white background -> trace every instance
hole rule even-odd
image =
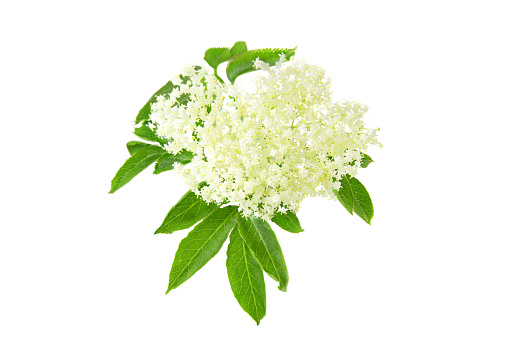
[[[0,70],[2,127],[1,140],[0,328],[1,338],[416,338],[509,338],[509,246],[507,157],[509,26],[504,1],[337,1],[306,2],[248,1],[163,1],[159,2],[103,1],[5,1],[0,6]],[[112,196],[107,194],[111,178],[129,155],[124,144],[132,139],[132,120],[151,94],[189,63],[200,63],[205,49],[215,46],[230,46],[237,40],[245,40],[250,48],[299,46],[295,55],[328,70],[337,97],[363,102],[371,108],[366,123],[379,128],[384,148],[370,152],[376,162],[358,175],[374,200],[375,214],[372,227],[349,215],[337,201],[307,199],[298,215],[306,232],[296,235],[275,229],[284,252],[291,279],[287,293],[278,292],[276,283],[267,277],[267,314],[258,327],[238,305],[230,290],[224,265],[226,247],[188,282],[164,296],[173,256],[186,230],[169,235],[152,235],[169,209],[186,190],[182,179],[169,172],[154,176],[148,170]]]

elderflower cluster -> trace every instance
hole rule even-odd
[[[366,128],[362,119],[367,110],[367,106],[354,102],[334,102],[331,98],[330,79],[326,77],[323,69],[299,60],[284,61],[283,55],[273,68],[258,59],[254,65],[260,70],[255,79],[255,91],[248,91],[238,84],[221,84],[214,75],[207,72],[204,67],[197,70],[189,65],[182,74],[190,78],[184,84],[179,77],[173,81],[179,86],[167,97],[162,96],[153,104],[150,119],[155,125],[159,136],[171,140],[166,147],[167,152],[176,154],[185,149],[196,155],[188,165],[175,165],[175,170],[185,177],[188,184],[194,192],[208,202],[236,204],[244,215],[269,219],[277,212],[283,213],[289,210],[296,212],[304,197],[317,196],[335,198],[332,190],[341,187],[337,178],[344,174],[355,175],[360,165],[361,154],[371,145],[378,145],[375,129]],[[178,104],[177,99],[183,95],[189,96],[190,100],[184,105]],[[203,181],[208,185],[199,185]]]

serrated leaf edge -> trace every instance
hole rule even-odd
[[[233,214],[237,213],[237,219],[238,217],[238,209],[234,209],[232,213],[231,213],[220,223],[216,229],[211,235],[204,243],[205,244],[209,244],[210,240],[221,228],[231,217]],[[196,252],[188,261],[189,263],[183,268],[187,268],[190,262],[196,257],[197,253],[201,251],[205,245],[202,245]],[[185,281],[178,285],[173,287],[170,280],[169,285],[166,294],[167,294],[172,290],[176,288],[185,282]],[[172,280],[174,281],[178,279],[182,274],[182,272],[186,269],[181,269],[179,275],[175,278]],[[171,277],[171,270],[170,272],[170,279]],[[235,221],[234,226],[236,222],[237,221]]]
[[[245,220],[247,220],[253,224],[253,228],[255,229],[259,236],[262,242],[265,249],[265,251],[268,255],[270,259],[272,266],[276,272],[277,276],[277,278],[275,277],[264,269],[265,272],[275,280],[280,283],[279,284],[278,289],[284,292],[286,292],[287,288],[287,286],[283,284],[283,280],[280,275],[279,271],[276,266],[273,257],[268,249],[267,244],[261,234],[259,230],[255,225],[254,227],[254,222],[249,218]],[[262,263],[259,260],[256,255],[254,255],[255,257],[259,262],[263,269],[263,267]],[[282,258],[283,264],[286,269],[286,264],[284,260],[284,259],[283,255]],[[239,232],[243,238],[242,234],[243,233]],[[282,255],[282,251],[280,247],[280,249],[281,253]],[[276,240],[277,242],[277,238],[276,236]],[[253,250],[253,254],[255,254],[254,252]],[[288,280],[286,283],[288,284]],[[270,229],[270,224],[269,227]]]
[[[110,191],[107,193],[113,193],[127,184],[128,182],[124,183],[124,184],[119,186],[117,185],[113,186],[113,182],[117,177],[117,175],[120,170],[126,166],[126,163],[132,158],[139,152],[146,149],[151,146],[153,146],[160,149],[165,152],[162,148],[156,145],[150,145],[145,147],[144,147],[139,150],[135,153],[121,166],[112,180]],[[150,157],[157,155],[160,157],[162,153],[157,153],[153,152],[155,153],[150,153],[138,162],[134,163],[129,167],[127,169],[116,181],[117,182],[121,182],[124,177],[128,174],[130,170],[136,166],[137,164]],[[147,167],[158,159],[158,157],[156,157],[152,162],[147,165]]]

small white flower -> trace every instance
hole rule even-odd
[[[269,65],[270,64],[266,63],[258,58],[254,61],[254,67],[258,69],[264,70],[265,71],[269,70]]]
[[[181,80],[180,76],[175,77],[173,80],[172,78],[172,83],[177,86],[180,86],[182,83],[182,78]]]
[[[355,176],[360,165],[361,152],[365,152],[369,146],[381,146],[376,137],[377,130],[366,128],[362,118],[368,110],[366,106],[355,102],[335,102],[331,99],[330,80],[321,68],[293,58],[288,62],[282,54],[275,68],[257,58],[254,63],[254,67],[261,70],[255,78],[255,91],[245,91],[242,85],[220,84],[214,75],[207,73],[204,66],[198,70],[191,66],[185,68],[183,74],[190,77],[188,83],[173,90],[168,99],[160,96],[152,106],[151,119],[157,127],[158,136],[174,140],[165,147],[169,152],[176,153],[184,149],[196,154],[191,163],[185,166],[176,163],[175,170],[184,177],[192,190],[206,201],[220,203],[227,201],[239,206],[239,210],[245,215],[257,216],[269,220],[276,212],[297,211],[302,200],[309,195],[335,198],[332,190],[340,187],[339,177],[347,173]],[[189,94],[192,100],[186,105],[175,105],[177,98],[184,94]],[[198,190],[198,184],[204,180],[209,185]]]

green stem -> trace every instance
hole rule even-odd
[[[217,68],[214,68],[214,74],[219,81],[220,83],[224,85],[224,81],[222,79],[217,73]]]

